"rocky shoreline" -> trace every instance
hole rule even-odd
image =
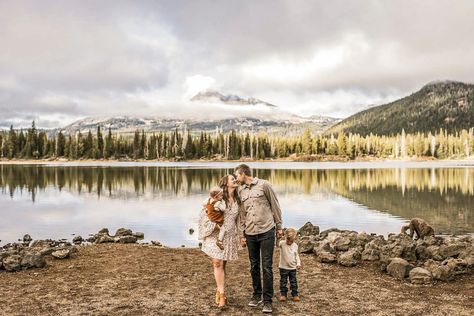
[[[399,280],[408,280],[413,284],[434,284],[440,281],[446,281],[455,280],[457,276],[474,272],[474,238],[470,236],[430,236],[423,239],[414,240],[406,234],[389,234],[387,239],[382,235],[332,228],[321,232],[319,227],[308,222],[298,230],[298,245],[301,253],[314,255],[317,261],[326,264],[336,264],[346,267],[353,267],[359,265],[363,262],[372,262],[378,264],[380,270]],[[71,242],[64,239],[58,240],[33,240],[28,233],[18,243],[9,243],[0,248],[0,269],[9,272],[45,267],[46,263],[45,257],[50,256],[56,259],[64,259],[74,256],[78,253],[78,246],[96,244],[133,244],[144,239],[144,233],[124,228],[119,228],[112,236],[107,228],[102,228],[97,234],[91,234],[86,240],[79,235],[74,237]],[[140,244],[163,247],[158,240]]]
[[[386,272],[393,277],[400,280],[409,279],[412,284],[429,284],[441,281],[453,280],[456,276],[474,272],[474,238],[470,236],[430,236],[423,239],[413,240],[408,234],[389,234],[388,239],[381,235],[362,233],[334,228],[320,232],[318,227],[309,222],[299,229],[299,242],[300,252],[314,254],[320,263],[336,263],[342,266],[349,267],[357,266],[364,261],[377,262],[381,271]]]
[[[36,268],[42,268],[46,266],[46,257],[51,256],[56,259],[66,259],[78,253],[78,246],[82,244],[91,244],[114,243],[126,244],[135,243],[139,240],[144,239],[144,233],[140,232],[132,232],[132,230],[124,228],[119,228],[114,235],[110,235],[108,228],[103,228],[96,234],[92,234],[89,238],[84,239],[79,235],[75,236],[71,242],[65,239],[57,240],[48,239],[42,240],[33,240],[29,234],[24,235],[22,239],[15,243],[9,243],[0,248],[0,271],[11,272]],[[152,245],[161,246],[161,243],[152,241]]]

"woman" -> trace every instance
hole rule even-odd
[[[227,261],[237,259],[237,253],[239,245],[239,241],[237,227],[237,220],[240,202],[239,198],[236,191],[238,185],[233,175],[226,175],[219,181],[219,185],[223,190],[223,200],[226,204],[226,208],[224,214],[224,222],[222,227],[225,231],[223,242],[223,251],[216,244],[219,232],[216,228],[216,224],[209,220],[204,207],[200,216],[199,231],[200,239],[203,239],[202,247],[202,251],[211,257],[214,270],[214,275],[216,283],[216,303],[221,308],[225,307],[226,303],[225,288],[225,269]]]

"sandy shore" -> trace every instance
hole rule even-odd
[[[209,258],[198,249],[172,249],[130,244],[101,244],[81,247],[76,257],[64,260],[49,259],[47,268],[27,270],[14,273],[0,272],[0,315],[7,315],[244,315],[261,314],[261,310],[248,307],[247,303],[251,292],[251,282],[246,249],[241,251],[239,260],[228,263],[227,293],[230,306],[224,311],[219,311],[213,303],[215,287]],[[313,256],[302,254],[303,268],[298,275],[302,301],[281,303],[274,301],[274,315],[472,315],[474,308],[474,274],[458,277],[455,281],[426,286],[414,286],[407,282],[401,282],[379,271],[375,264],[364,264],[358,267],[346,268],[336,265],[318,263]],[[275,264],[275,294],[278,293],[278,270]],[[274,253],[276,263],[278,253]]]

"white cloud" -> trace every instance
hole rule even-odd
[[[305,1],[295,0],[228,1],[156,1],[150,2],[116,1],[85,2],[29,1],[0,1],[0,125],[22,122],[28,127],[32,119],[38,119],[38,126],[63,125],[60,118],[67,120],[88,116],[167,113],[179,115],[198,110],[200,115],[215,115],[215,109],[187,102],[195,93],[210,88],[247,97],[252,96],[277,105],[282,109],[304,115],[317,114],[346,116],[373,104],[383,103],[411,93],[431,80],[448,79],[474,82],[474,41],[469,41],[474,24],[472,17],[474,2],[459,0],[454,7],[448,0],[427,3],[408,0],[386,1],[376,4],[362,0]]]
[[[198,75],[187,76],[184,83],[184,90],[183,99],[188,100],[194,96],[201,91],[207,90],[212,88],[216,89],[217,88],[215,79],[211,77],[198,74]]]

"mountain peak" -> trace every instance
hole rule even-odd
[[[266,106],[276,108],[277,106],[253,97],[243,98],[237,95],[231,95],[233,94],[226,95],[214,90],[206,90],[200,92],[194,96],[189,100],[194,101],[199,101],[203,102],[216,103],[216,102],[221,103],[235,105],[251,105],[262,104]]]

